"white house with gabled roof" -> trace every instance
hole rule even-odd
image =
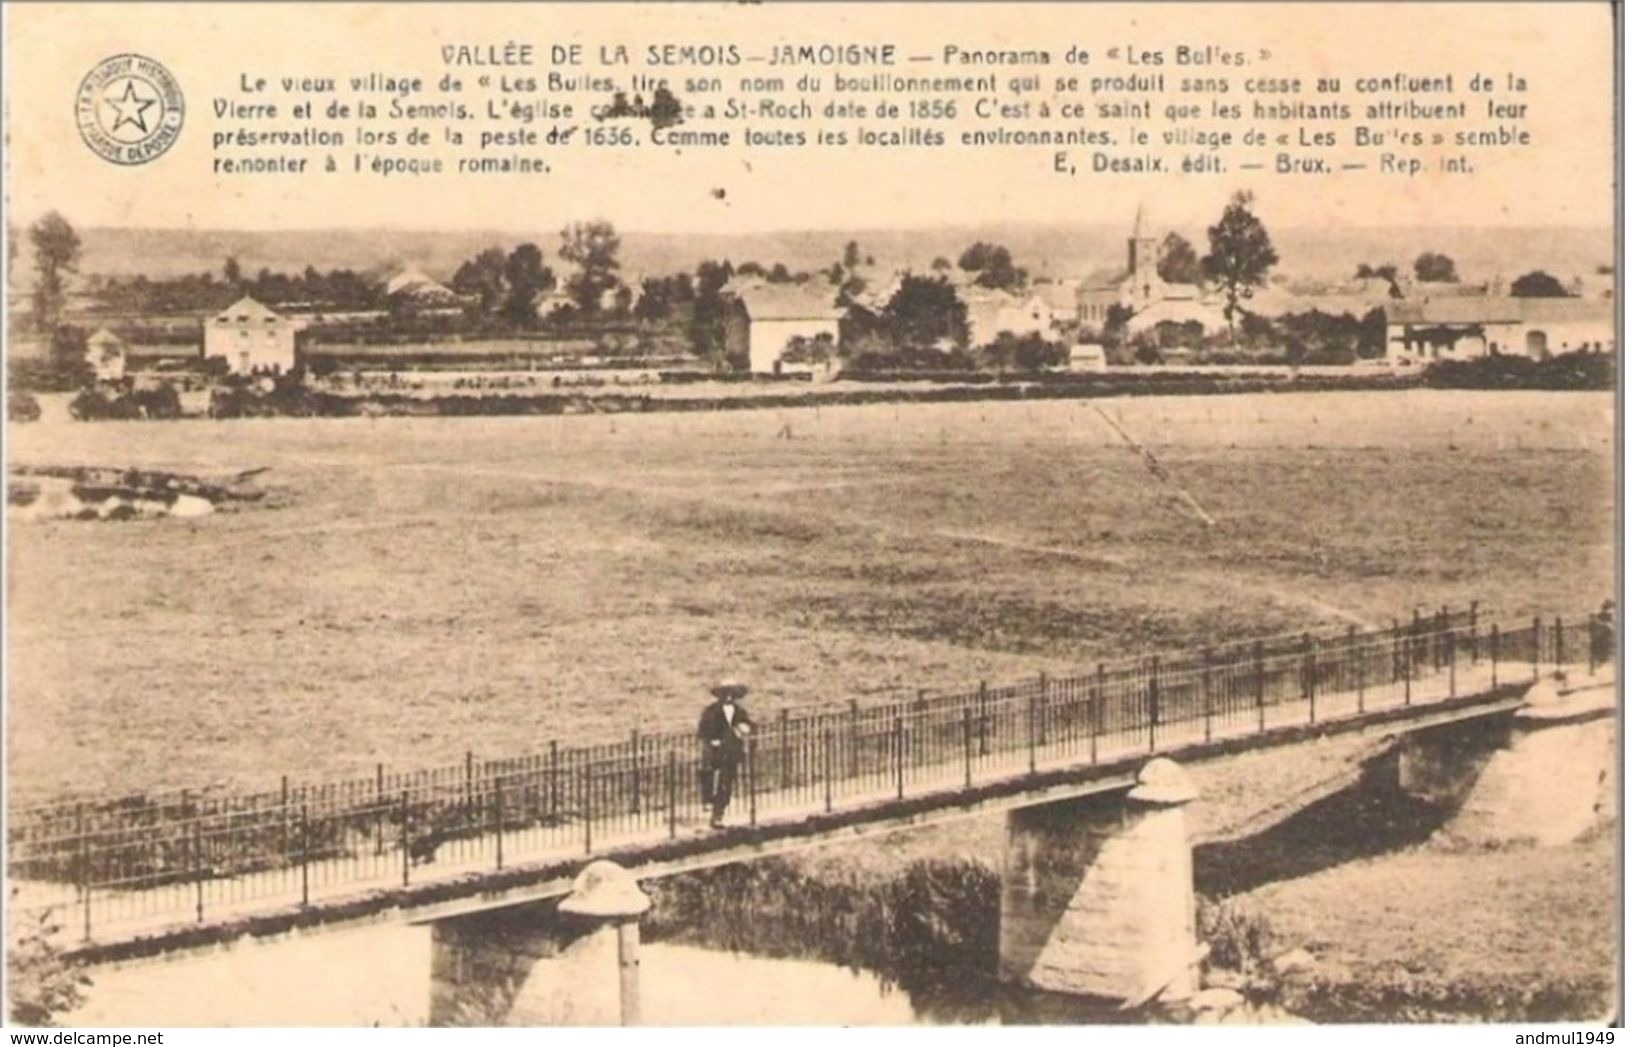
[[[225,360],[231,373],[240,375],[288,373],[296,367],[296,337],[300,325],[292,318],[281,314],[252,298],[246,296],[205,321],[204,354],[206,358],[220,358]]]

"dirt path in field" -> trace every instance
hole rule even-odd
[[[1197,582],[1207,587],[1224,590],[1244,589],[1265,596],[1281,604],[1309,611],[1369,630],[1382,628],[1385,623],[1375,621],[1306,593],[1266,581],[1251,580],[1233,575],[1226,575],[1221,577],[1211,577]]]

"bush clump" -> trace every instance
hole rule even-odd
[[[1462,389],[1549,390],[1584,390],[1605,391],[1614,388],[1614,357],[1612,353],[1580,351],[1562,354],[1541,360],[1520,356],[1494,354],[1470,360],[1442,360],[1431,363],[1423,373],[1423,384],[1436,388]]]

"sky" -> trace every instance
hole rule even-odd
[[[6,8],[7,217],[19,226],[54,207],[79,226],[226,229],[554,227],[591,214],[646,232],[756,232],[787,229],[905,228],[1002,222],[1111,223],[1145,199],[1161,224],[1203,226],[1236,189],[1255,190],[1261,210],[1276,225],[1612,226],[1612,32],[1606,4],[922,4],[833,5],[700,3],[676,5],[312,5],[192,3],[127,6],[28,4]],[[895,42],[902,52],[940,54],[943,46],[1047,48],[1058,58],[1075,45],[1099,55],[1112,45],[1151,50],[1206,44],[1275,56],[1257,72],[1359,76],[1445,72],[1524,77],[1535,148],[1484,160],[1473,177],[1340,173],[1319,177],[1257,173],[1214,176],[1056,175],[1050,147],[952,154],[816,147],[664,151],[576,150],[557,158],[553,175],[370,179],[349,175],[297,178],[214,174],[210,134],[234,123],[215,119],[213,101],[231,95],[243,76],[409,74],[435,80],[443,73],[441,44],[529,42],[543,53],[555,43],[641,47],[652,42],[729,43]],[[186,123],[173,149],[150,163],[123,167],[103,161],[81,142],[72,104],[81,80],[101,59],[124,51],[153,56],[172,70],[186,97]],[[1051,65],[1041,76],[1103,72]]]

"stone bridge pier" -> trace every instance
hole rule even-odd
[[[1158,993],[1163,1000],[1186,999],[1196,988],[1200,955],[1196,939],[1193,864],[1184,808],[1199,794],[1182,768],[1164,757],[1146,764],[1135,786],[1125,793],[1101,794],[1012,810],[1008,815],[1000,915],[999,966],[1002,979],[1054,992],[1134,1002]]]
[[[629,874],[614,863],[600,860],[589,864],[578,876],[568,897],[440,920],[432,924],[430,1025],[597,1026],[636,1025],[640,1019],[638,973],[639,919],[651,903]]]
[[[1446,726],[1408,734],[1400,744],[1398,772],[1402,790],[1456,809],[1442,833],[1450,841],[1474,846],[1524,842],[1547,846],[1569,843],[1616,815],[1615,761],[1616,733],[1614,715],[1617,691],[1611,665],[1594,674],[1575,669],[1550,673],[1533,683],[1522,706],[1507,719]]]

